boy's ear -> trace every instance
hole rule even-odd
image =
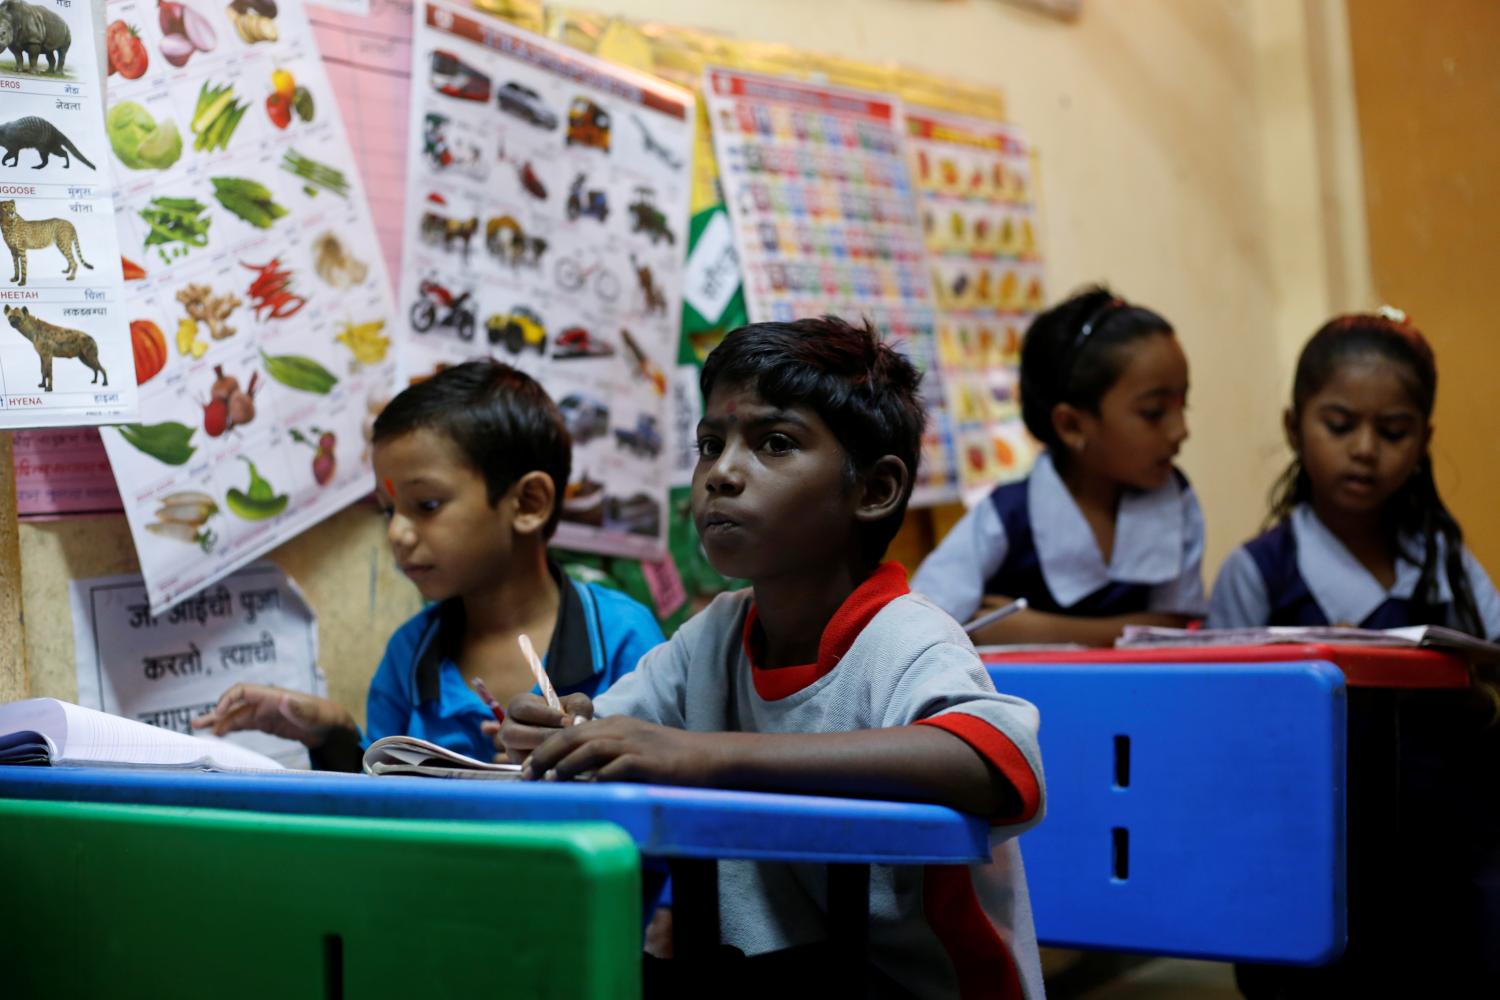
[[[522,476],[512,488],[511,493],[515,496],[516,512],[511,525],[517,534],[539,534],[545,526],[557,501],[556,491],[551,476],[539,470],[534,470]]]
[[[1070,452],[1077,453],[1082,451],[1087,441],[1086,419],[1089,415],[1084,411],[1068,403],[1057,403],[1051,413],[1053,429],[1059,440]]]
[[[903,460],[893,455],[886,455],[877,460],[861,477],[858,485],[859,495],[855,516],[857,520],[868,522],[879,521],[891,515],[899,505],[902,498],[906,496],[911,479],[911,474]]]

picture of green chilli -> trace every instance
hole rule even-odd
[[[289,494],[276,494],[269,482],[261,476],[252,460],[244,456],[239,456],[249,466],[250,482],[245,491],[233,487],[226,493],[226,504],[232,513],[244,520],[256,521],[270,518],[282,512],[289,504]]]
[[[269,356],[262,349],[261,354],[268,374],[276,381],[297,390],[326,395],[338,381],[337,377],[311,358],[294,355]]]
[[[126,442],[147,455],[169,465],[184,465],[197,449],[189,442],[195,432],[194,428],[180,423],[170,421],[151,425],[129,424],[118,426],[118,433]]]

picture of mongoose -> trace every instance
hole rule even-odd
[[[51,10],[19,0],[5,0],[0,6],[0,19],[8,23],[8,28],[0,28],[0,48],[8,48],[14,55],[16,72],[39,73],[38,63],[41,56],[45,56],[48,64],[47,73],[61,73],[71,40],[71,32],[65,20]],[[23,67],[23,54],[28,64]]]
[[[19,217],[14,200],[0,201],[0,237],[13,256],[13,280],[25,287],[27,280],[27,250],[55,246],[62,253],[67,263],[66,280],[71,281],[75,279],[79,261],[88,269],[94,269],[84,258],[75,227],[67,219],[26,220]],[[74,260],[74,249],[79,259]]]
[[[93,338],[82,331],[58,326],[31,314],[27,306],[16,308],[5,304],[4,313],[10,325],[31,342],[40,359],[42,381],[38,387],[49,392],[53,390],[52,364],[54,357],[77,358],[94,372],[93,385],[103,376],[103,385],[108,386],[107,374],[99,361],[97,344]]]
[[[39,151],[41,161],[32,169],[41,169],[46,167],[51,155],[61,156],[65,161],[64,167],[71,167],[70,154],[92,170],[94,166],[67,136],[45,119],[33,116],[22,118],[0,125],[0,149],[4,149],[4,155],[0,159],[0,166],[19,166],[19,153],[28,147]],[[3,26],[7,23],[0,14],[0,35],[4,30]]]

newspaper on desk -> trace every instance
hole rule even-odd
[[[1302,643],[1439,649],[1479,662],[1500,662],[1500,644],[1489,642],[1454,629],[1438,626],[1414,626],[1379,630],[1337,626],[1309,627],[1295,626],[1213,629],[1183,629],[1128,625],[1116,643],[1117,648],[1156,648],[1258,645],[1282,643]]]
[[[296,585],[273,563],[256,563],[185,599],[161,615],[151,616],[143,580],[137,574],[72,581],[71,591],[79,704],[181,733],[191,733],[190,720],[212,708],[223,693],[236,682],[257,683],[323,695],[327,684],[317,665],[317,618]],[[239,732],[227,738],[291,767],[308,767],[307,752],[301,744],[258,732]]]

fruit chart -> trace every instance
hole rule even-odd
[[[923,393],[930,417],[913,503],[951,499],[952,429],[937,380],[934,338],[935,309],[919,217],[905,156],[900,107],[895,97],[713,67],[706,72],[705,91],[724,192],[734,227],[751,321],[785,320],[833,313],[852,322],[868,319],[924,372]]]
[[[1044,303],[1036,204],[1032,188],[1030,149],[1016,128],[987,120],[908,107],[905,121],[934,290],[938,305],[935,370],[942,387],[944,420],[953,433],[946,477],[970,503],[997,484],[1026,474],[1036,450],[1020,419],[1018,392],[1019,351],[1022,334]],[[937,469],[935,454],[926,470]]]
[[[0,260],[0,372],[0,428],[57,427],[116,423],[137,417],[137,397],[118,260],[106,141],[100,126],[104,96],[90,5],[82,0],[10,0],[0,5],[0,240],[5,248]]]
[[[113,0],[107,8],[111,86],[105,123],[116,184],[116,220],[126,288],[127,324],[141,395],[141,421],[101,432],[124,502],[154,614],[370,492],[369,432],[373,416],[396,389],[390,325],[394,311],[367,203],[301,0],[233,0],[229,3]]]
[[[403,265],[400,284],[402,350],[411,378],[478,355],[490,354],[535,375],[559,404],[574,441],[572,481],[567,485],[556,543],[567,548],[630,557],[661,558],[666,552],[668,374],[676,357],[690,181],[693,97],[679,87],[568,48],[479,12],[436,0],[424,0],[415,9]]]

